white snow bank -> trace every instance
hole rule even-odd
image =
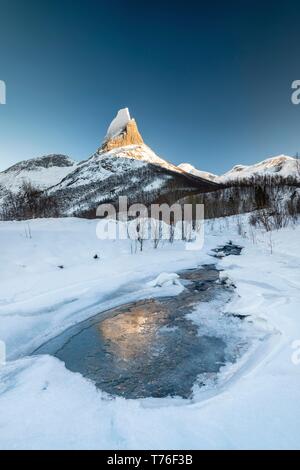
[[[295,360],[295,341],[300,339],[300,283],[299,226],[291,227],[273,233],[271,238],[259,231],[244,239],[238,235],[235,217],[207,223],[204,249],[199,252],[187,252],[180,243],[166,244],[155,250],[148,244],[142,252],[132,256],[128,242],[98,241],[95,236],[95,221],[84,221],[73,219],[30,222],[32,239],[25,238],[24,223],[0,223],[0,242],[3,249],[0,253],[1,276],[0,289],[0,338],[7,339],[9,352],[14,357],[35,339],[83,319],[115,297],[121,300],[163,271],[194,267],[198,264],[217,262],[237,287],[233,300],[227,304],[224,315],[239,314],[246,316],[245,322],[257,322],[269,332],[275,332],[274,341],[260,347],[250,357],[246,357],[235,376],[225,387],[209,397],[199,389],[195,393],[194,403],[184,400],[141,400],[109,399],[81,376],[68,371],[61,362],[48,356],[25,358],[10,362],[0,370],[0,448],[7,449],[57,448],[160,449],[299,449],[300,395],[300,364]],[[209,250],[229,240],[245,247],[240,256],[231,256],[218,260],[205,255]],[[206,310],[207,324],[203,327],[205,332],[209,332],[213,310],[211,305],[204,304],[200,307]],[[57,261],[65,265],[65,269],[59,270],[55,267]],[[193,315],[194,322],[201,313],[198,309]],[[91,256],[96,252],[101,256],[97,261]],[[246,232],[246,216],[242,220]]]
[[[6,341],[8,358],[13,359],[36,348],[46,340],[77,322],[101,311],[129,301],[155,294],[154,289],[150,290],[147,282],[157,276],[163,269],[168,270],[172,261],[172,269],[177,270],[194,266],[196,262],[208,262],[211,258],[202,251],[189,253],[185,252],[185,243],[176,241],[172,244],[168,243],[162,244],[155,251],[151,240],[145,241],[143,252],[135,252],[134,242],[127,240],[99,240],[96,235],[96,230],[99,220],[68,219],[38,219],[27,222],[0,222],[0,245],[4,248],[0,252],[0,326],[0,340]],[[173,295],[179,292],[175,285]],[[93,259],[97,253],[99,259]]]
[[[226,272],[227,271],[221,271],[219,274],[219,282],[226,285],[226,286],[230,287],[234,287],[234,284]]]

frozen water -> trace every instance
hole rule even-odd
[[[119,307],[77,325],[40,348],[36,353],[46,353],[54,355],[65,363],[67,368],[74,372],[78,372],[90,379],[102,390],[113,395],[120,395],[126,398],[136,398],[178,396],[185,398],[191,397],[198,376],[207,376],[212,380],[226,362],[235,360],[236,355],[229,353],[228,343],[219,332],[225,330],[224,317],[217,317],[210,313],[210,317],[214,319],[209,330],[202,323],[198,324],[186,314],[193,312],[197,304],[202,301],[208,302],[222,294],[223,300],[229,295],[224,286],[217,283],[218,271],[212,266],[208,266],[203,269],[195,269],[182,272],[180,278],[186,287],[177,297],[143,300]],[[237,325],[241,320],[226,319],[225,321],[232,335],[235,351],[242,339],[236,335]],[[216,328],[218,322],[223,324]]]

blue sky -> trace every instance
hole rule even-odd
[[[291,82],[300,78],[300,62],[299,55],[300,33],[299,22],[300,4],[293,1],[259,1],[254,0],[199,2],[107,0],[63,0],[41,1],[0,0],[0,80],[5,80],[7,88],[7,105],[0,105],[0,170],[18,161],[51,153],[64,153],[76,159],[85,159],[96,150],[104,136],[108,125],[119,108],[128,107],[135,118],[145,141],[161,156],[176,163],[189,162],[201,169],[222,174],[236,163],[250,164],[273,155],[284,153],[292,155],[300,151],[300,107],[291,103]]]

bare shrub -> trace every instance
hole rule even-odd
[[[268,209],[263,209],[259,211],[257,211],[249,216],[249,222],[250,226],[257,228],[261,228],[267,232],[274,230],[278,230],[278,229],[286,227],[289,223],[291,219],[288,213],[285,209],[281,210],[272,211]]]

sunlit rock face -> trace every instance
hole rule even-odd
[[[136,122],[130,115],[128,108],[124,108],[119,110],[109,125],[102,145],[97,150],[89,159],[79,163],[75,169],[57,184],[48,189],[48,193],[56,200],[62,215],[95,218],[97,208],[103,201],[118,204],[119,196],[128,196],[128,204],[142,203],[148,206],[152,203],[165,203],[171,204],[192,193],[205,192],[214,190],[219,187],[213,182],[190,174],[182,170],[175,165],[160,157],[145,144],[139,132]]]
[[[117,136],[110,138],[103,143],[101,147],[101,152],[107,152],[113,149],[130,145],[138,145],[143,144],[143,140],[138,130],[136,122],[134,119],[131,119],[126,125],[124,129]]]

